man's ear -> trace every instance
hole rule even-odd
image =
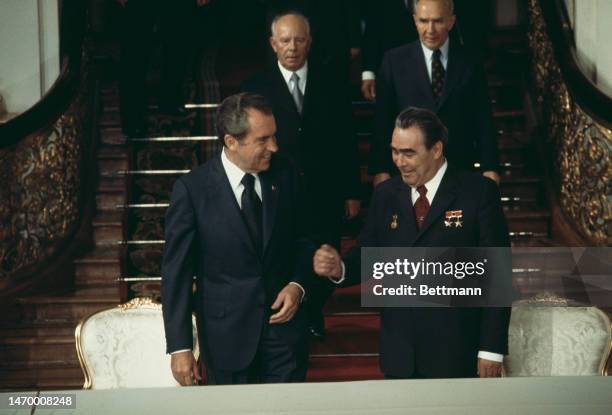
[[[238,144],[238,140],[233,136],[229,134],[225,134],[223,139],[224,141],[225,146],[230,150],[235,150],[235,149]]]
[[[438,140],[433,146],[432,149],[434,152],[434,157],[435,159],[439,159],[443,154],[443,145],[442,141]]]
[[[450,19],[450,24],[449,31],[453,28],[456,22],[456,15],[453,14],[450,18],[451,20]]]
[[[275,41],[273,36],[271,36],[270,35],[269,40],[270,45],[274,52],[276,52],[276,46]]]

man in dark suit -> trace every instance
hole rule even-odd
[[[477,174],[456,170],[446,162],[443,152],[447,139],[447,131],[435,114],[425,109],[408,108],[397,117],[391,143],[393,161],[399,170],[399,175],[379,185],[374,192],[367,222],[359,238],[357,248],[348,254],[342,263],[339,255],[333,248],[324,245],[315,253],[314,268],[316,273],[344,285],[360,283],[361,247],[509,247],[508,232],[497,187],[494,182]],[[507,334],[510,309],[490,307],[472,308],[383,308],[381,314],[380,364],[382,372],[389,378],[408,378],[471,377],[478,374],[482,377],[500,376],[503,354],[507,353]],[[448,212],[460,212],[461,226],[449,226]],[[486,274],[488,278],[500,278],[500,274],[492,275]]]
[[[362,48],[362,80],[361,89],[365,99],[375,101],[376,75],[384,54],[386,51],[413,41],[418,38],[412,17],[412,0],[389,0],[381,1],[371,0],[367,2]]]
[[[307,325],[300,305],[312,271],[313,245],[303,237],[299,227],[308,223],[306,216],[297,211],[301,204],[297,189],[298,176],[290,161],[278,155],[275,137],[276,127],[271,108],[263,97],[252,94],[238,94],[224,100],[217,113],[218,132],[224,143],[222,154],[177,180],[174,186],[165,224],[166,238],[162,270],[162,301],[168,353],[172,354],[171,362],[173,375],[182,385],[193,384],[199,374],[192,352],[191,312],[195,309],[198,321],[199,338],[208,384],[230,384],[304,381],[307,356]],[[194,275],[196,279],[196,292],[192,292]]]
[[[376,108],[376,127],[369,169],[376,185],[389,178],[395,171],[389,152],[389,143],[395,117],[404,108],[413,106],[430,109],[437,114],[449,130],[449,142],[445,149],[445,156],[456,166],[470,170],[475,162],[479,162],[483,175],[499,183],[499,176],[496,171],[499,166],[496,137],[493,129],[490,103],[483,66],[468,52],[457,43],[449,40],[449,32],[455,24],[453,0],[417,0],[414,17],[420,40],[391,50],[385,54],[377,79]]]
[[[278,60],[244,85],[242,89],[263,95],[270,101],[273,107],[278,129],[276,134],[280,152],[290,156],[296,163],[315,219],[313,232],[318,235],[319,242],[329,243],[339,249],[341,227],[343,216],[351,218],[357,215],[360,207],[359,196],[359,172],[356,141],[353,133],[351,107],[347,81],[321,64],[308,60],[311,40],[308,21],[303,15],[295,13],[276,16],[272,26],[273,31],[270,41]],[[311,318],[311,328],[314,336],[322,336],[324,332],[321,308],[331,293],[330,289],[317,282],[318,286],[313,286],[308,297],[308,307]]]

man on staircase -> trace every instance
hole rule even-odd
[[[449,34],[455,23],[454,0],[415,0],[414,19],[419,37],[418,41],[393,49],[385,54],[376,82],[376,112],[375,133],[369,165],[369,171],[374,177],[374,186],[379,184],[397,172],[392,164],[389,143],[395,118],[400,111],[411,106],[428,109],[437,114],[449,131],[449,140],[445,148],[445,156],[457,167],[472,169],[475,162],[479,162],[482,174],[499,183],[500,178],[497,172],[499,165],[497,143],[493,125],[484,69],[478,58],[458,43],[449,38]]]
[[[317,235],[320,243],[326,243],[339,248],[343,216],[350,219],[358,215],[360,207],[359,194],[359,170],[356,141],[352,126],[352,116],[348,80],[339,75],[338,71],[325,66],[319,61],[308,61],[311,42],[309,23],[304,16],[296,12],[277,16],[272,23],[271,45],[278,60],[243,86],[244,90],[263,95],[271,102],[278,129],[276,135],[280,153],[290,156],[296,163],[307,198],[312,208],[312,215],[315,220],[313,233]],[[317,282],[307,297],[311,332],[316,337],[324,337],[324,325],[321,309],[331,293],[331,289]]]
[[[499,191],[494,182],[478,174],[460,171],[447,162],[443,154],[448,138],[447,130],[433,112],[424,109],[408,108],[399,114],[396,120],[391,142],[392,159],[400,174],[379,185],[373,195],[366,224],[359,237],[357,247],[345,255],[344,262],[334,248],[324,244],[314,255],[314,269],[317,274],[343,286],[359,284],[361,269],[361,247],[509,247],[508,231],[500,200]],[[381,308],[380,364],[383,374],[388,378],[416,378],[495,377],[501,374],[503,355],[507,354],[509,307],[443,307],[385,307]],[[486,276],[498,287],[506,288],[509,279],[503,279],[503,273],[490,272]],[[449,212],[459,212],[461,226],[449,226]]]

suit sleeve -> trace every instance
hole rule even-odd
[[[338,117],[336,125],[337,136],[331,138],[336,138],[342,142],[336,147],[340,156],[338,160],[340,164],[338,171],[341,176],[343,199],[346,200],[352,199],[357,200],[361,198],[360,191],[361,184],[360,179],[360,171],[358,143],[353,120],[352,107],[350,92],[350,85],[348,80],[340,78],[337,80],[338,90]]]
[[[192,333],[192,287],[195,268],[194,263],[194,240],[196,229],[194,210],[186,187],[180,178],[175,184],[172,192],[170,204],[166,214],[165,225],[165,243],[162,267],[162,275],[161,292],[164,323],[168,353],[184,349],[192,349],[193,342]]]
[[[376,72],[380,64],[382,57],[382,46],[380,36],[381,30],[380,26],[381,22],[381,5],[377,4],[370,0],[367,4],[367,12],[365,22],[365,28],[363,37],[362,60],[362,71],[369,71]]]
[[[367,247],[378,246],[377,239],[377,218],[380,217],[379,209],[382,204],[381,199],[380,185],[374,192],[371,200],[367,218],[364,226],[358,237],[357,245],[344,255],[343,260],[345,267],[345,279],[339,286],[351,286],[361,283],[361,247]]]
[[[497,137],[493,125],[492,112],[486,77],[483,65],[479,61],[475,66],[474,90],[475,94],[474,105],[476,107],[474,124],[478,130],[477,135],[478,144],[481,167],[482,171],[499,171],[499,161]]]
[[[491,290],[512,290],[511,277],[510,243],[507,226],[500,200],[500,194],[497,186],[492,180],[482,178],[485,184],[479,211],[479,246],[484,247],[508,247],[507,255],[503,254],[495,260],[495,266],[504,268],[497,268],[497,272],[491,272],[490,278],[494,279],[491,285]],[[486,307],[482,309],[479,350],[507,355],[508,349],[508,328],[511,311],[509,307]],[[508,297],[508,292],[500,293],[500,297]]]
[[[391,140],[391,136],[394,126],[395,114],[395,91],[392,79],[392,60],[388,52],[384,58],[377,78],[376,87],[375,134],[372,140],[372,148],[369,166],[369,173],[373,175],[384,172],[391,173],[393,170],[389,145]]]
[[[295,229],[295,265],[293,275],[290,281],[300,284],[304,290],[307,297],[312,286],[311,282],[314,276],[313,263],[313,259],[316,248],[312,232],[313,226],[313,219],[311,213],[309,197],[307,198],[301,188],[299,179],[296,168],[291,163],[291,177],[293,189],[294,208],[296,212]]]

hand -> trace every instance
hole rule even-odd
[[[116,1],[121,7],[125,7],[126,3],[127,5],[128,0],[116,0]]]
[[[201,380],[197,363],[191,351],[182,352],[171,354],[171,368],[174,378],[183,386],[192,386]]]
[[[374,80],[362,80],[361,85],[361,90],[364,97],[366,99],[370,101],[375,101],[376,97],[376,81]]]
[[[269,323],[272,324],[278,324],[290,321],[298,310],[303,293],[301,289],[294,284],[288,284],[280,291],[276,299],[270,308],[274,310],[280,308],[280,310],[274,314],[270,316]]]
[[[350,54],[351,60],[355,60],[360,54],[361,53],[361,49],[359,48],[357,48],[353,47],[355,48],[350,48]]]
[[[486,171],[482,173],[483,175],[484,176],[496,182],[498,186],[500,183],[500,177],[498,173],[494,171]]]
[[[204,6],[205,5],[209,3],[211,1],[209,0],[196,0],[196,3],[198,7]]]
[[[500,362],[492,361],[480,358],[478,358],[477,369],[477,373],[480,378],[487,378],[500,377],[502,370],[502,363]]]
[[[361,205],[361,201],[349,199],[345,201],[345,214],[348,219],[351,219],[359,215]]]
[[[373,179],[373,187],[375,187],[379,185],[381,183],[387,180],[391,177],[389,173],[379,173],[375,175]]]
[[[330,277],[338,279],[342,278],[342,262],[339,253],[331,245],[324,244],[316,251],[313,260],[313,267],[316,274],[322,277]]]

